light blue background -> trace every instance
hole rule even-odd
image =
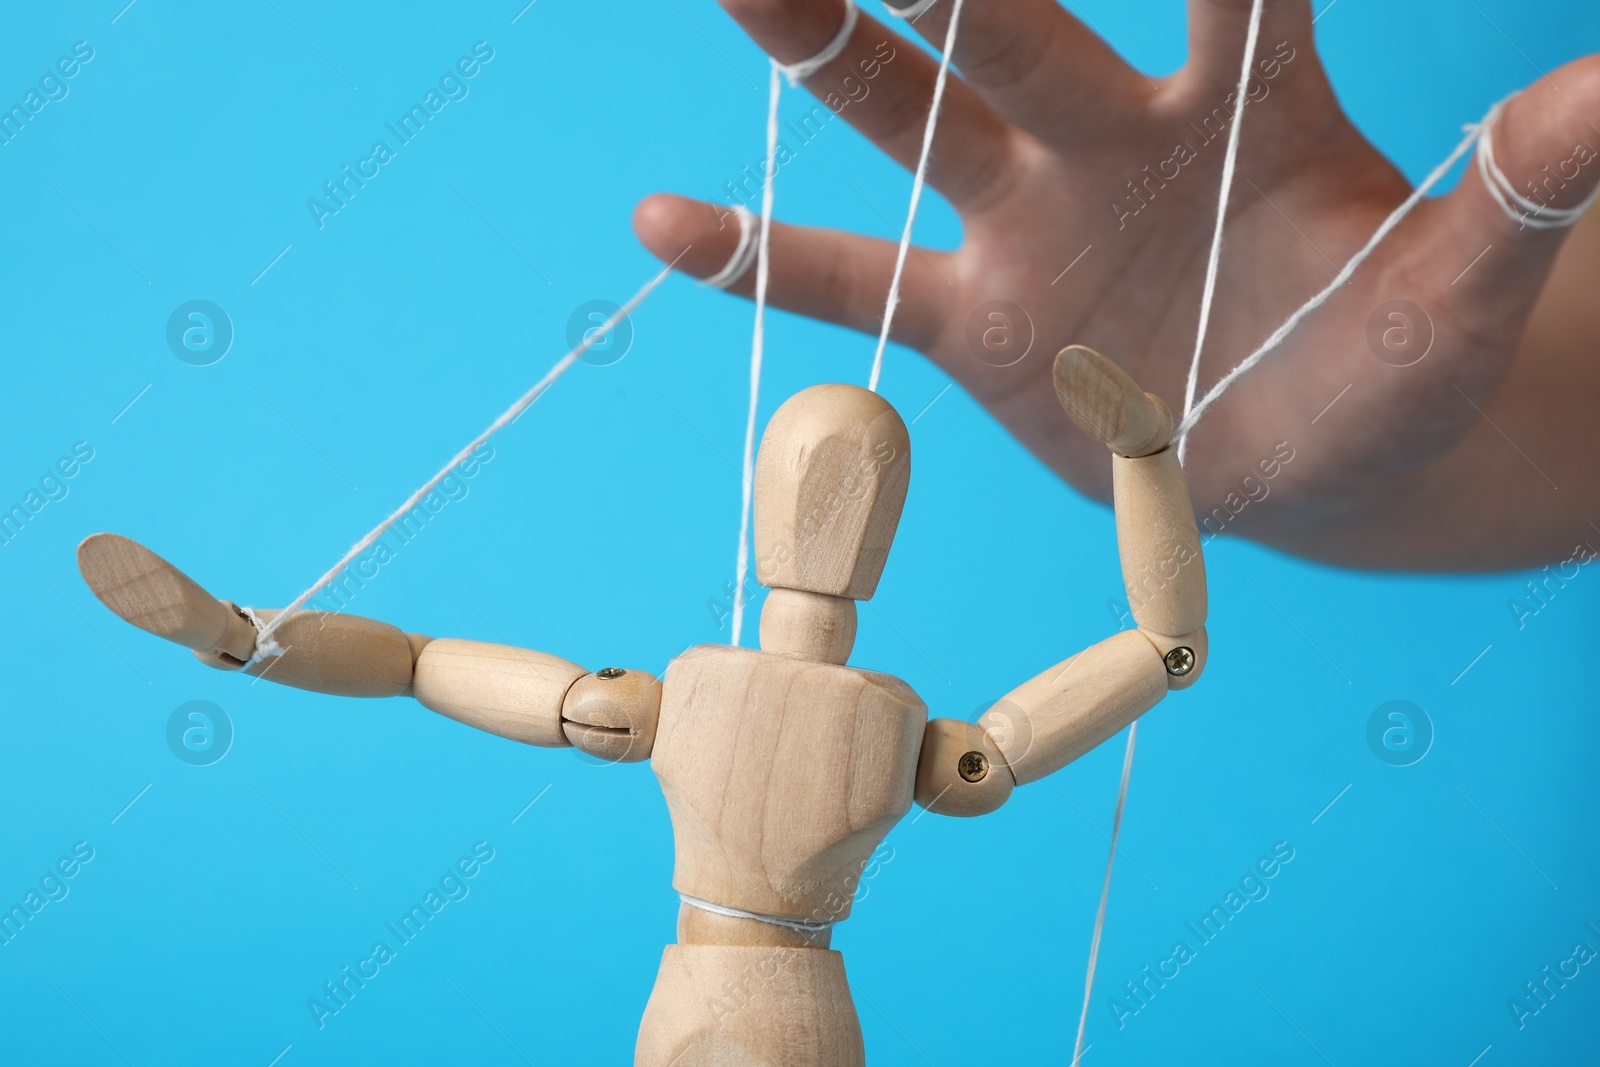
[[[647,766],[604,767],[471,731],[406,701],[349,702],[215,674],[110,616],[76,576],[73,545],[106,528],[148,542],[220,595],[268,606],[290,599],[563,351],[568,314],[589,298],[621,300],[656,269],[628,224],[637,198],[661,188],[709,198],[761,154],[765,61],[710,0],[538,0],[427,6],[141,0],[76,1],[8,8],[0,38],[0,100],[13,101],[80,39],[96,56],[0,156],[7,233],[0,268],[6,401],[0,428],[0,502],[10,506],[80,439],[96,456],[1,554],[1,904],[16,901],[78,840],[96,856],[0,955],[0,1062],[97,1064],[624,1063],[675,913],[668,818]],[[1417,579],[1346,574],[1221,540],[1210,546],[1212,660],[1204,683],[1149,715],[1140,743],[1092,1012],[1087,1063],[1498,1064],[1600,1060],[1600,967],[1589,966],[1519,1033],[1506,1002],[1581,940],[1600,949],[1595,652],[1600,573],[1587,569],[1519,632],[1508,606],[1528,575]],[[687,645],[727,639],[708,607],[732,572],[750,306],[675,278],[637,316],[634,349],[615,367],[579,367],[496,443],[496,459],[351,607],[414,631],[520,643],[588,664],[660,669]],[[924,817],[893,832],[893,856],[838,934],[874,1064],[1064,1063],[1069,1057],[1122,749],[1119,738],[981,821]],[[1110,514],[1057,482],[959,389],[950,389],[913,426],[916,474],[896,549],[853,660],[904,676],[939,714],[965,717],[1024,678],[1111,631],[1119,587]],[[1339,0],[1317,27],[1337,89],[1358,124],[1415,179],[1493,99],[1600,44],[1593,5],[1571,2]],[[910,180],[839,122],[782,172],[782,216],[889,235]],[[304,204],[479,39],[496,50],[469,90],[319,232]],[[479,840],[496,850],[470,889],[319,1032],[305,1004]],[[1106,1002],[1282,840],[1296,855],[1255,902],[1119,1032]],[[780,313],[772,319],[763,415],[806,383],[865,379],[870,340]],[[1085,0],[1082,13],[1145,70],[1171,71],[1184,54],[1182,4]],[[238,334],[225,360],[201,369],[176,360],[162,337],[171,310],[196,297],[224,306]],[[1385,766],[1366,747],[1366,718],[1389,699],[1415,700],[1436,724],[1434,749],[1413,768]],[[237,734],[222,762],[195,769],[167,749],[167,717],[193,698],[226,708]],[[913,354],[891,351],[883,391],[910,419],[948,380]],[[959,229],[944,203],[929,201],[918,237],[950,247]]]

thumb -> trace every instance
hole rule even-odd
[[[1587,203],[1600,183],[1600,54],[1574,61],[1542,77],[1509,101],[1487,131],[1459,187],[1443,201],[1436,216],[1442,248],[1452,249],[1462,271],[1450,285],[1455,302],[1469,320],[1472,308],[1503,318],[1510,299],[1525,315],[1536,299],[1555,256],[1568,233],[1571,212]],[[1505,181],[1497,181],[1492,171],[1497,168]]]

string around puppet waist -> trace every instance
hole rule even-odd
[[[1185,456],[1190,433],[1206,410],[1292,333],[1304,319],[1324,304],[1476,142],[1478,167],[1492,198],[1513,222],[1541,229],[1572,225],[1600,195],[1599,188],[1586,202],[1572,209],[1550,209],[1521,195],[1497,165],[1493,155],[1492,128],[1510,97],[1493,105],[1479,123],[1467,127],[1462,142],[1382,224],[1336,276],[1196,402],[1199,368],[1216,292],[1227,208],[1237,164],[1248,85],[1260,30],[1264,0],[1253,0],[1236,97],[1241,109],[1230,128],[1192,358],[1186,382],[1183,416],[1174,433],[1180,460]],[[752,259],[758,264],[750,390],[744,454],[742,505],[736,567],[732,644],[739,644],[744,612],[755,430],[763,344],[775,162],[780,70],[794,86],[841,53],[857,22],[855,4],[848,0],[842,28],[818,57],[786,68],[773,62],[769,96],[766,165],[758,239],[751,241],[752,218],[747,210],[740,209],[741,241],[727,267],[715,277],[718,284],[731,284],[746,272]],[[922,190],[960,19],[962,0],[954,0],[922,145],[868,384],[876,392]],[[1083,997],[1072,1062],[1076,1066],[1081,1058],[1118,839],[1127,798],[1138,729],[1137,719],[1129,728],[1114,814],[1108,858],[1092,934]],[[897,13],[912,19],[932,6],[936,0],[917,0]],[[782,925],[787,922],[744,912],[744,917]],[[685,897],[685,903],[715,911],[719,907]]]
[[[1480,122],[1465,127],[1466,137],[1389,216],[1328,284],[1292,314],[1266,340],[1196,400],[1199,366],[1215,297],[1227,205],[1236,168],[1250,73],[1261,23],[1263,0],[1253,0],[1237,96],[1240,106],[1229,133],[1215,223],[1202,293],[1195,345],[1187,377],[1183,416],[1173,431],[1180,459],[1185,455],[1189,436],[1203,414],[1341,287],[1376,248],[1476,143],[1478,170],[1492,198],[1510,220],[1525,228],[1552,229],[1573,225],[1600,196],[1600,188],[1576,208],[1556,209],[1533,201],[1518,191],[1499,167],[1493,152],[1492,129],[1510,96],[1492,106]],[[845,0],[845,15],[839,31],[817,55],[794,64],[771,63],[764,183],[759,219],[741,205],[735,211],[740,231],[737,245],[724,267],[703,281],[710,286],[728,289],[756,267],[749,398],[746,415],[738,550],[736,555],[732,645],[740,644],[748,572],[755,438],[764,342],[781,78],[797,86],[844,53],[858,22],[854,0]],[[273,635],[481,445],[543,395],[587,350],[606,336],[664,281],[689,249],[684,249],[602,324],[553,364],[548,372],[372,530],[355,543],[333,567],[268,623],[248,608],[243,610],[259,634],[249,666],[284,651]],[[952,0],[951,12],[884,311],[867,387],[876,393],[927,172],[964,0]],[[1107,864],[1089,952],[1083,1002],[1072,1063],[1080,1059],[1116,851],[1128,789],[1138,727],[1137,719],[1129,728],[1114,817]],[[684,903],[701,909],[806,930],[822,928],[821,924],[764,915],[684,896]],[[908,20],[919,16],[938,0],[915,0],[890,12]]]

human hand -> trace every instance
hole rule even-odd
[[[1250,7],[1248,0],[1190,0],[1190,62],[1169,78],[1147,79],[1054,0],[966,0],[928,178],[962,215],[965,239],[956,251],[917,250],[908,260],[892,336],[935,360],[1066,481],[1103,500],[1110,490],[1104,452],[1063,422],[1049,380],[1052,355],[1067,344],[1085,344],[1115,359],[1146,387],[1181,409]],[[1462,521],[1497,490],[1483,478],[1514,480],[1517,495],[1549,492],[1534,462],[1480,454],[1509,446],[1482,426],[1502,406],[1527,401],[1497,396],[1566,231],[1521,229],[1494,203],[1474,167],[1450,195],[1421,204],[1333,297],[1207,413],[1190,440],[1186,475],[1206,530],[1243,533],[1300,554],[1363,566],[1478,568],[1555,558],[1569,518],[1594,503],[1594,478],[1569,487],[1563,502],[1526,504],[1518,523]],[[1266,0],[1200,385],[1201,394],[1325,284],[1411,190],[1409,184],[1344,117],[1315,53],[1308,0]],[[1560,209],[1582,202],[1599,178],[1600,60],[1589,56],[1550,73],[1513,99],[1494,128],[1496,158],[1514,183],[1540,179],[1539,196]],[[769,298],[774,305],[874,334],[879,329],[896,246],[878,238],[774,223]],[[839,100],[888,44],[895,58],[876,67],[872,92],[840,113],[895,160],[915,167],[937,62],[863,13],[846,49],[805,83],[822,100]],[[701,278],[722,268],[739,236],[717,206],[661,194],[642,201],[634,218],[641,240],[664,260],[693,245],[679,266]],[[780,63],[816,54],[839,31],[843,6],[811,0],[722,0],[724,8]],[[1010,302],[1031,320],[1032,347],[1018,363],[982,343],[989,300]],[[942,45],[952,4],[942,0],[912,25],[936,47]],[[1516,442],[1517,449],[1560,445],[1526,437],[1570,430],[1545,418]],[[1592,359],[1596,338],[1540,359]],[[1270,468],[1272,505],[1244,507]],[[731,288],[749,295],[753,270]],[[1406,363],[1432,334],[1424,359]]]

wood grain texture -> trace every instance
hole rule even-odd
[[[563,733],[572,745],[591,755],[608,762],[640,762],[650,757],[656,735],[661,701],[661,682],[653,675],[645,671],[627,670],[612,674],[617,668],[609,668],[602,672],[583,675],[565,693],[561,712]]]
[[[1136,458],[1112,456],[1113,492],[1119,552],[1130,609],[1140,627],[1173,637],[1200,629],[1207,617],[1207,583],[1201,544],[1187,488],[1175,449],[1170,447],[1153,455]]]
[[[353,615],[312,611],[296,613],[273,634],[273,640],[284,650],[281,656],[268,657],[246,668],[244,672],[281,685],[340,696],[376,698],[409,694],[413,670],[413,647],[407,636],[396,627],[380,621]],[[203,663],[222,670],[239,670],[239,664],[214,653],[196,651],[194,655]],[[264,608],[256,613],[266,623],[280,615],[280,611]]]
[[[1143,392],[1121,368],[1101,354],[1083,346],[1071,346],[1058,353],[1053,369],[1053,380],[1059,401],[1073,421],[1088,435],[1106,444],[1117,456],[1136,457],[1152,454],[1167,446],[1173,432],[1173,419],[1167,405],[1157,396]]]
[[[80,542],[76,558],[83,578],[98,599],[121,618],[140,629],[199,652],[219,651],[233,657],[235,668],[253,654],[256,632],[251,623],[157,554],[127,538],[112,533],[97,533]]]
[[[1164,697],[1168,689],[1166,668],[1148,637],[1134,629],[1117,634],[1027,681],[985,712],[978,723],[1000,749],[1019,786],[1051,774],[1119,732]]]
[[[702,899],[756,913],[805,920],[834,921],[848,917],[855,889],[875,847],[910,807],[927,708],[907,684],[888,675],[725,646],[699,646],[673,660],[664,677],[660,724],[651,763],[668,803],[677,848],[673,888]]]
[[[852,650],[857,630],[856,602],[848,598],[779,587],[770,591],[762,607],[759,635],[761,650],[835,664],[845,664]]]
[[[1013,792],[1016,782],[999,747],[977,724],[945,718],[936,718],[928,721],[919,758],[915,790],[916,803],[934,813],[956,817],[971,817],[990,813],[1003,805]],[[973,753],[981,757],[981,776],[974,780]],[[967,774],[962,773],[963,761],[968,761]]]
[[[868,600],[876,590],[901,513],[910,476],[910,446],[906,427],[897,412],[881,397],[855,386],[824,383],[804,390],[787,400],[772,417],[762,440],[756,469],[754,523],[757,579],[765,585]]]
[[[574,682],[588,673],[582,667],[555,656],[511,646],[442,637],[426,644],[417,660],[413,685],[414,695],[423,706],[477,728],[524,743],[548,747],[567,747],[570,743],[562,728],[562,708],[567,692]]]
[[[431,642],[433,638],[423,634],[407,632],[405,636],[410,647],[413,664],[413,676],[416,661],[425,646]],[[409,684],[406,690],[402,695],[414,697],[414,689]]]
[[[825,949],[699,945],[667,946],[652,994],[646,1007],[636,1048],[635,1067],[864,1067],[865,1057],[858,1020],[852,1001],[841,955]]]

